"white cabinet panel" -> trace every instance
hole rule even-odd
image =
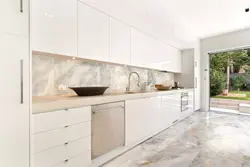
[[[86,137],[86,138],[81,139],[70,142],[66,145],[62,145],[49,150],[47,150],[37,154],[35,154],[31,157],[34,159],[34,167],[48,167],[52,166],[69,159],[75,157],[84,153],[87,155],[85,156],[90,158],[91,152],[91,148],[90,150],[91,144],[91,139],[90,137]],[[90,160],[91,159],[88,159],[88,163]]]
[[[0,23],[1,21],[0,32],[1,32],[28,37],[29,29],[29,0],[1,0],[0,11]]]
[[[137,30],[133,29],[131,29],[131,64],[144,67],[167,71],[179,73],[182,71],[181,68],[181,51],[164,43]]]
[[[78,156],[67,160],[54,166],[51,167],[88,167],[91,163],[91,154],[90,152],[91,151],[87,152]]]
[[[2,81],[0,84],[1,89],[0,104],[1,108],[0,112],[2,116],[0,118],[0,158],[1,156],[0,165],[2,167],[13,167],[20,166],[29,167],[29,100],[29,69],[30,71],[29,62],[29,42],[28,38],[24,38],[12,35],[2,34],[0,32],[0,49],[2,58],[0,62],[0,74]],[[23,77],[23,90],[22,92],[21,83]],[[22,67],[21,58],[23,61],[23,69]],[[21,74],[22,72],[21,67],[23,70],[23,76]],[[23,98],[23,102],[21,102],[22,96]]]
[[[174,122],[180,118],[181,106],[181,93],[177,93],[173,94],[162,96],[162,127],[163,129],[168,127],[172,125],[173,123]]]
[[[131,100],[126,101],[126,144],[134,144],[140,142],[157,133],[161,130],[161,97],[152,97],[150,98]]]
[[[150,134],[154,135],[159,132],[161,131],[161,114],[162,104],[162,100],[161,96],[157,97],[154,97],[148,98],[145,105],[147,109],[147,114],[145,113],[147,119],[146,124],[147,122],[147,128],[149,132],[150,130]]]
[[[81,124],[72,125],[68,127],[64,128],[60,128],[58,129],[45,132],[33,135],[33,141],[34,145],[33,149],[33,153],[37,153],[45,150],[50,149],[57,146],[62,145],[71,141],[79,139],[91,135],[91,122],[89,121],[90,122],[79,123]]]
[[[54,1],[46,0],[36,0],[32,2],[32,33],[32,50],[47,52],[68,55],[73,56],[77,56],[77,0],[52,0]]]
[[[138,66],[147,67],[147,65],[153,63],[152,61],[155,55],[154,51],[155,51],[154,47],[155,45],[153,40],[154,39],[149,36],[139,31],[132,28],[131,31],[131,64],[134,65]]]
[[[33,117],[33,130],[32,132],[33,134],[51,130],[61,128],[67,126],[76,124],[88,121],[92,120],[91,119],[91,107],[89,106],[87,107],[77,108],[73,109],[56,111],[52,112],[37,114],[35,114],[31,117]]]
[[[110,61],[116,63],[126,64],[130,64],[130,27],[123,23],[115,19],[111,18],[110,19]]]
[[[78,2],[78,57],[103,61],[109,61],[110,59],[110,51],[109,53],[110,47],[110,20],[109,16],[106,15],[93,8],[86,5],[80,2]]]
[[[126,125],[126,136],[126,145],[134,144],[134,143],[138,142],[143,141],[143,140],[145,136],[145,131],[147,131],[147,129],[145,126],[145,111],[146,109],[145,102],[146,104],[145,99],[135,99],[137,100],[132,100],[126,101],[125,105],[126,111],[125,115]]]

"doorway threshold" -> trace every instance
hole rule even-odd
[[[243,113],[238,111],[238,110],[224,109],[220,108],[210,107],[210,111],[220,112],[234,114],[243,115],[250,116],[250,114],[248,113]]]

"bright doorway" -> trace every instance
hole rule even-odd
[[[210,54],[210,110],[217,111],[233,113],[246,114],[250,114],[250,49],[243,49],[239,50]]]

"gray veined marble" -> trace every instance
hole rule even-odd
[[[174,79],[174,73],[165,73],[157,71],[131,67],[114,65],[110,64],[102,63],[86,62],[82,62],[75,60],[71,59],[67,60],[56,57],[40,55],[33,55],[32,66],[33,96],[43,96],[63,94],[68,93],[72,93],[72,90],[62,91],[58,91],[57,89],[60,84],[68,86],[95,86],[99,85],[111,87],[107,91],[107,93],[119,91],[125,91],[128,83],[128,79],[129,73],[135,71],[139,73],[141,80],[141,84],[149,81],[153,84],[157,83],[168,84],[173,85]],[[135,90],[139,88],[136,85],[137,76],[132,76],[131,81],[131,88]]]
[[[250,167],[250,117],[237,115],[224,114],[213,112],[206,113],[204,112],[196,112],[195,114],[157,135],[140,145],[102,166],[105,167],[162,167]]]

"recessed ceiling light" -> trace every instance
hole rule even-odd
[[[245,12],[249,12],[249,8],[247,8],[246,7]]]

